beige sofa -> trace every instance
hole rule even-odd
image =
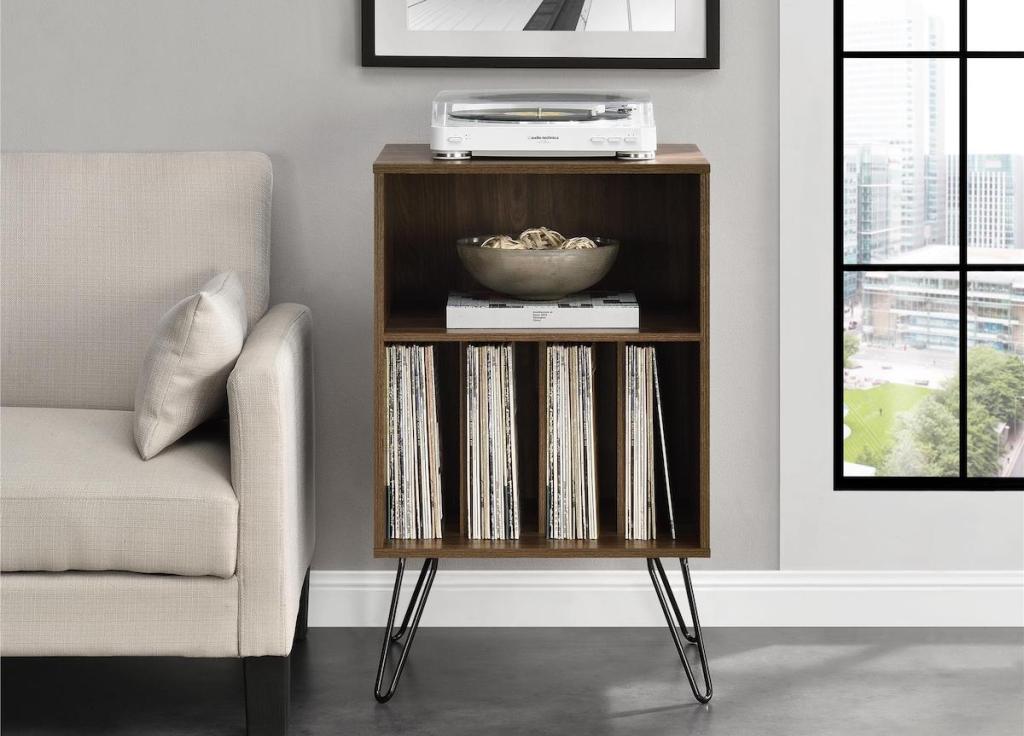
[[[272,174],[268,157],[255,153],[64,154],[3,154],[0,283],[2,326],[0,473],[0,607],[0,652],[5,656],[167,656],[244,658],[249,733],[283,733],[287,728],[288,659],[295,634],[304,635],[308,573],[314,542],[313,417],[310,311],[293,303],[268,308]],[[236,270],[246,288],[250,333],[229,380],[226,418],[206,424],[149,461],[141,460],[132,438],[133,399],[139,366],[161,314],[218,272]]]

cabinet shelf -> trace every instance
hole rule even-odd
[[[442,539],[420,540],[388,540],[374,550],[375,558],[513,558],[638,558],[661,557],[708,557],[709,550],[700,546],[695,529],[691,535],[683,535],[680,539],[630,540],[613,533],[601,534],[597,540],[552,540],[537,532],[524,533],[519,540],[476,540],[448,532]]]
[[[383,341],[390,343],[415,342],[514,342],[548,341],[557,342],[700,342],[702,334],[697,327],[678,315],[652,310],[642,312],[640,328],[636,330],[602,329],[501,329],[491,330],[469,329],[450,329],[445,326],[444,310],[407,309],[390,314],[383,332]]]
[[[661,145],[656,159],[643,162],[567,159],[474,159],[463,162],[434,162],[426,145],[387,145],[375,163],[374,289],[375,419],[374,550],[376,557],[465,558],[595,558],[706,557],[710,555],[709,490],[709,165],[694,145]],[[469,330],[445,328],[445,307],[449,293],[480,291],[458,260],[454,242],[463,236],[515,232],[541,224],[566,233],[616,238],[622,244],[617,261],[595,290],[635,292],[642,312],[639,330]],[[442,539],[393,540],[386,538],[386,347],[397,343],[433,344],[436,356],[445,526]],[[508,541],[472,540],[465,535],[465,347],[473,343],[514,342],[522,538]],[[565,342],[594,344],[597,487],[601,535],[597,540],[553,540],[546,538],[546,345]],[[658,511],[658,538],[649,542],[624,539],[625,479],[625,344],[650,343],[658,354],[677,540],[670,539],[666,515]]]
[[[697,146],[692,144],[659,144],[656,159],[628,161],[611,158],[480,158],[452,161],[440,161],[433,158],[428,146],[420,144],[388,144],[374,163],[374,174],[439,174],[443,175],[536,174],[567,173],[577,175],[610,174],[706,174],[710,172],[710,165]]]

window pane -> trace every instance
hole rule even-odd
[[[974,272],[969,274],[968,289],[968,474],[972,476],[1024,478],[1024,434],[1021,430],[1024,422],[1024,272]]]
[[[973,59],[968,62],[968,242],[968,261],[974,263],[1024,263],[1024,95],[1019,91],[1024,77],[1024,59]],[[952,181],[958,181],[957,156],[951,156],[949,164]]]
[[[957,61],[942,59],[845,59],[844,64],[844,234],[843,251],[844,263],[958,263],[958,250],[949,244],[947,229],[947,152],[958,150],[959,122],[959,81]]]
[[[846,0],[844,7],[844,45],[846,51],[959,50],[959,0]]]
[[[843,398],[844,474],[848,476],[870,475],[918,477],[959,475],[959,274],[946,272],[895,271],[847,273],[845,308],[843,317],[844,341]]]
[[[1016,0],[969,0],[967,9],[968,17],[968,49],[974,51],[1024,51],[1024,4]]]

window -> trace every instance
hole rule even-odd
[[[1024,3],[1001,0],[838,0],[835,41],[836,127],[834,221],[835,389],[834,487],[841,490],[924,489],[1024,489],[1024,92]]]

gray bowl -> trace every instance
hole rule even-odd
[[[571,250],[513,250],[482,248],[481,244],[492,236],[479,236],[459,239],[457,243],[457,252],[464,266],[474,278],[484,286],[500,293],[526,300],[555,300],[591,287],[603,278],[613,265],[619,250],[619,241],[603,238],[592,238],[598,247],[593,249]]]

